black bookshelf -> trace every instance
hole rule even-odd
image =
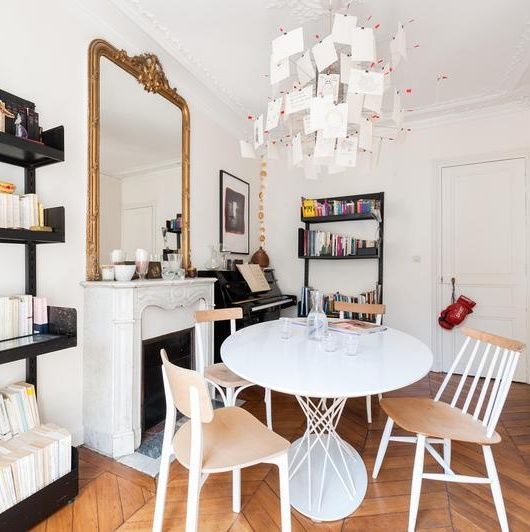
[[[334,200],[341,201],[355,202],[359,200],[375,200],[380,202],[380,221],[377,220],[373,213],[365,213],[308,217],[304,217],[301,208],[301,221],[304,225],[304,230],[310,230],[313,224],[335,223],[340,222],[367,221],[372,220],[379,225],[379,239],[377,248],[359,248],[356,255],[340,256],[330,256],[326,255],[316,256],[306,256],[303,252],[303,229],[299,229],[298,250],[298,257],[304,260],[304,286],[309,286],[310,262],[314,260],[364,260],[368,259],[377,260],[378,264],[377,283],[380,287],[380,296],[382,301],[383,293],[383,264],[384,220],[384,192],[372,193],[324,198],[315,198],[317,202],[332,201]]]
[[[26,381],[34,385],[37,391],[37,356],[77,346],[77,318],[75,309],[56,307],[48,307],[49,333],[32,335],[0,341],[0,364],[22,360],[26,360]],[[57,511],[66,504],[73,501],[78,493],[78,450],[72,447],[72,468],[70,472],[4,512],[0,513],[0,530],[8,530],[16,532],[28,530]],[[6,133],[0,133],[0,162],[24,168],[24,193],[36,193],[36,169],[45,166],[64,161],[64,127],[60,126],[42,133],[42,143],[20,138]],[[60,243],[65,241],[65,218],[64,207],[45,209],[44,216],[44,223],[52,228],[52,232],[0,228],[0,243],[21,244],[25,246],[25,293],[35,297],[37,293],[37,244]]]

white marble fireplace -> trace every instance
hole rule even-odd
[[[151,280],[123,282],[82,282],[85,289],[84,310],[84,359],[83,363],[84,399],[84,435],[85,445],[101,453],[115,458],[133,453],[141,442],[142,340],[193,327],[193,312],[198,309],[213,308],[213,288],[215,279],[199,278],[179,281]],[[208,357],[213,363],[213,332],[211,328],[205,331]]]

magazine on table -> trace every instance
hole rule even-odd
[[[386,330],[386,327],[382,325],[378,325],[374,323],[352,319],[332,319],[328,321],[328,330],[344,334],[354,334],[358,335],[378,333]],[[306,326],[307,321],[306,318],[297,318],[292,320],[294,324],[299,325]]]

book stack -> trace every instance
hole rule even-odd
[[[357,239],[351,236],[331,233],[322,231],[299,229],[299,256],[304,257],[320,257],[324,256],[333,257],[343,257],[359,255],[370,255],[377,256],[377,242],[372,240],[367,240]]]
[[[33,307],[31,295],[17,295],[13,296],[8,296],[0,297],[0,341],[4,340],[33,334]]]
[[[33,385],[23,382],[10,385],[0,391],[0,469],[0,513],[71,471],[71,435],[67,430],[52,424],[41,424]]]
[[[327,199],[321,200],[302,198],[302,214],[303,218],[335,216],[342,216],[356,214],[369,214],[380,208],[380,201],[368,199],[348,200]]]
[[[44,210],[42,204],[39,202],[36,194],[29,194],[19,195],[5,192],[0,194],[0,228],[20,228],[29,229],[39,226],[44,226]]]
[[[381,285],[377,285],[376,289],[374,290],[364,292],[356,296],[349,296],[337,292],[333,294],[328,294],[323,297],[323,311],[329,316],[338,317],[339,312],[335,310],[334,303],[338,301],[365,304],[363,303],[374,304],[381,302]],[[351,313],[345,312],[345,318],[366,321],[375,321],[375,316],[370,314],[358,313]]]

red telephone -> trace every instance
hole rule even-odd
[[[477,303],[465,296],[461,295],[455,303],[455,280],[453,277],[451,280],[453,286],[452,303],[447,308],[442,311],[438,320],[440,326],[448,330],[454,329],[453,327],[462,323],[469,314],[473,312],[473,308]]]

